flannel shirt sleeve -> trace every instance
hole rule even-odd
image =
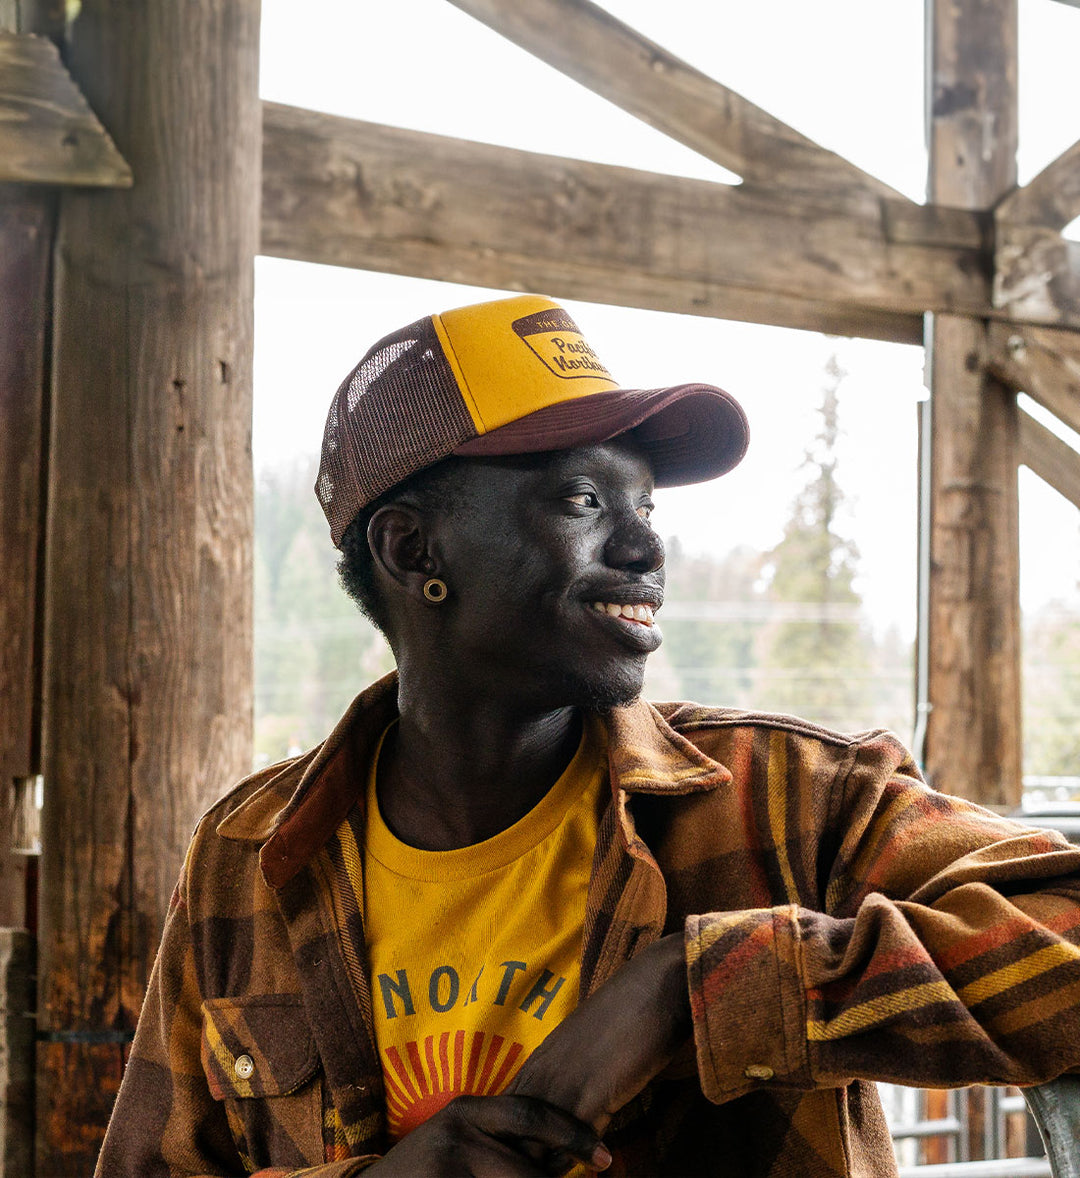
[[[202,1007],[188,917],[186,882],[188,868],[186,864],[171,901],[159,952],[152,972],[128,1063],[95,1171],[96,1178],[237,1178],[254,1173],[240,1155],[229,1127],[224,1102],[213,1099],[201,1061]],[[379,1160],[374,1155],[297,1169],[276,1167],[254,1170],[255,1178],[351,1178]]]
[[[1059,834],[1022,827],[961,799],[936,793],[923,784],[905,749],[887,733],[864,739],[828,801],[818,841],[832,859],[816,865],[818,878],[827,880],[823,904],[801,904],[791,871],[783,871],[789,846],[771,833],[791,902],[768,908],[690,916],[685,925],[688,977],[699,1071],[705,1096],[718,1103],[763,1086],[834,1087],[860,1077],[937,1088],[979,1083],[1027,1085],[1046,1081],[1080,1065],[1080,853]],[[796,773],[786,775],[788,796],[772,812],[790,815],[818,803],[792,800]]]

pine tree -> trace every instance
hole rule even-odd
[[[665,638],[659,653],[650,660],[646,693],[746,709],[753,706],[757,634],[761,630],[760,612],[754,607],[761,603],[759,584],[764,556],[760,551],[740,546],[720,558],[687,555],[676,537],[667,543],[667,593],[660,620]]]
[[[1024,744],[1023,765],[1026,774],[1077,778],[1080,774],[1080,619],[1075,606],[1053,601],[1025,620],[1023,657],[1024,661]]]

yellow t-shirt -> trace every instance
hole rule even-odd
[[[505,1088],[527,1057],[578,1002],[585,903],[607,766],[604,728],[589,717],[576,755],[548,794],[513,827],[477,845],[444,852],[422,851],[397,840],[381,818],[376,801],[374,764],[369,778],[364,856],[364,910],[376,1036],[385,1082],[388,1133],[395,1142],[460,1094],[496,1094]]]

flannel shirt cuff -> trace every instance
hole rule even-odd
[[[366,1155],[360,1158],[322,1164],[297,1170],[277,1167],[261,1169],[254,1172],[250,1178],[352,1178],[382,1159],[381,1155]]]
[[[805,1088],[812,1086],[807,1048],[805,999],[799,964],[798,906],[716,913],[689,917],[684,924],[688,981],[699,1075],[704,1095],[714,1103],[724,1102],[758,1088],[777,1086]]]

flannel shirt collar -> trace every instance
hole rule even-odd
[[[217,826],[218,834],[231,840],[261,842],[260,860],[264,878],[271,887],[281,888],[300,871],[335,832],[354,805],[364,805],[364,785],[370,759],[384,730],[397,716],[397,677],[394,671],[359,694],[325,742],[272,775]],[[713,789],[730,781],[732,773],[674,730],[654,706],[640,699],[628,707],[616,709],[602,717],[608,731],[609,769],[613,796],[637,793],[680,795]]]

